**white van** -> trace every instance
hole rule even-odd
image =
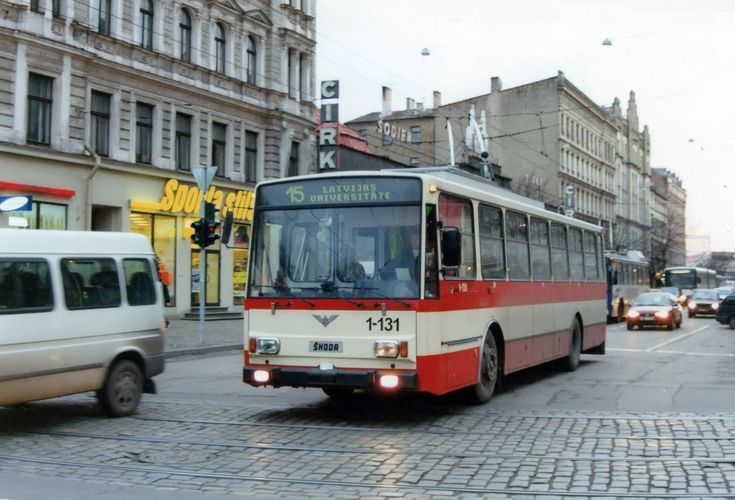
[[[156,392],[152,377],[164,370],[164,333],[166,326],[163,310],[163,294],[151,245],[144,236],[128,233],[0,229],[0,405],[10,405],[88,391],[96,391],[100,405],[110,416],[126,416],[135,412],[143,392]]]

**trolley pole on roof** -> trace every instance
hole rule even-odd
[[[205,336],[205,310],[206,256],[205,243],[203,240],[200,245],[199,268],[199,346],[203,345]],[[216,172],[217,167],[211,166],[198,166],[191,169],[191,170],[202,196],[200,212],[202,222],[206,217],[206,203],[205,196],[207,191]],[[206,232],[206,222],[203,226]]]

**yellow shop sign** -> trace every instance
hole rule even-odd
[[[254,192],[249,190],[241,190],[228,192],[211,185],[204,196],[197,186],[182,183],[176,179],[170,179],[165,183],[163,194],[158,204],[132,200],[131,209],[150,210],[180,214],[198,215],[201,207],[202,198],[216,206],[220,212],[220,217],[223,218],[232,210],[234,219],[239,220],[252,221],[254,201]]]

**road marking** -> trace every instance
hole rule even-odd
[[[686,355],[708,357],[727,357],[731,358],[735,357],[735,354],[725,353],[716,353],[694,352],[674,351],[664,350],[655,351],[656,354],[665,354]],[[638,349],[616,348],[606,348],[606,351],[617,352],[627,352],[640,353],[653,352],[646,349]]]
[[[667,345],[677,341],[681,339],[686,338],[695,334],[710,327],[710,325],[707,325],[691,332],[675,337],[667,341],[653,346],[645,350],[645,352],[650,352],[654,351],[659,348]]]

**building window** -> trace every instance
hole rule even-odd
[[[411,139],[410,139],[412,144],[417,144],[421,143],[421,127],[419,126],[412,126],[410,129],[410,135]]]
[[[215,71],[225,74],[226,56],[226,40],[225,29],[221,23],[216,23],[215,28]]]
[[[191,53],[192,31],[191,17],[189,13],[186,9],[181,9],[179,16],[179,26],[180,48],[180,56],[183,61],[187,62],[191,62]]]
[[[9,218],[26,221],[15,224],[14,227],[29,229],[44,229],[63,230],[67,229],[67,205],[62,205],[33,201],[31,211],[24,211],[6,212]]]
[[[287,53],[287,75],[288,97],[294,97],[295,93],[295,89],[294,74],[295,70],[294,65],[294,50],[289,49]]]
[[[153,49],[153,19],[154,15],[153,4],[151,0],[141,0],[140,9],[140,14],[141,18],[140,22],[141,36],[141,46],[148,49]]]
[[[359,129],[358,132],[361,137],[367,137],[368,135],[368,130],[366,129]]]
[[[410,165],[413,166],[420,166],[420,158],[418,157],[411,157],[410,160]]]
[[[109,156],[109,150],[110,112],[110,101],[111,96],[102,92],[92,91],[91,98],[91,132],[90,141],[93,148],[96,153],[102,156]]]
[[[141,103],[136,103],[136,162],[151,164],[152,147],[153,113],[153,106]]]
[[[110,35],[111,19],[111,0],[98,0],[98,26],[97,33],[108,36]]]
[[[211,143],[212,157],[212,165],[217,167],[216,175],[221,177],[225,177],[226,135],[227,125],[216,122],[212,124],[212,139]]]
[[[31,0],[30,3],[30,7],[31,11],[37,12],[39,13],[43,13],[43,9],[41,5],[41,1],[39,0]]]
[[[192,116],[177,112],[176,117],[175,154],[175,161],[177,169],[188,171],[191,169],[191,138]]]
[[[392,136],[388,134],[384,134],[382,137],[382,145],[385,146],[389,146],[393,144],[393,138]]]
[[[257,53],[256,48],[256,42],[253,36],[248,36],[247,40],[246,63],[246,79],[247,83],[252,84],[256,84]]]
[[[288,166],[288,172],[287,176],[295,176],[299,175],[299,157],[300,143],[296,141],[292,141],[290,150]]]
[[[257,148],[258,134],[254,132],[246,131],[245,136],[245,168],[246,182],[256,182]]]
[[[50,144],[51,120],[53,79],[48,77],[31,73],[29,76],[28,91],[27,142],[43,144]]]
[[[52,16],[55,17],[61,17],[61,0],[52,0]]]

